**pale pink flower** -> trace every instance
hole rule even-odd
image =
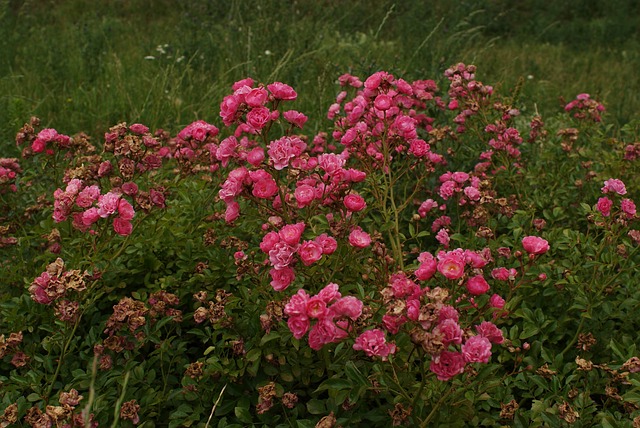
[[[346,208],[350,211],[357,212],[361,211],[366,208],[366,203],[363,197],[356,193],[350,193],[344,197],[343,201]]]
[[[488,363],[491,356],[491,343],[488,338],[480,335],[469,337],[461,347],[462,354],[466,363]]]
[[[603,193],[613,192],[623,196],[627,193],[625,185],[621,180],[612,178],[604,182],[604,186],[601,189]]]
[[[427,199],[421,204],[418,210],[418,214],[423,218],[433,209],[438,207],[438,203],[436,202],[432,199]]]
[[[360,350],[370,357],[380,357],[385,361],[389,355],[395,353],[396,349],[395,344],[391,344],[386,342],[385,336],[383,331],[379,329],[372,329],[364,332],[357,337],[353,346],[353,350]]]
[[[546,253],[550,248],[548,241],[542,238],[534,236],[528,236],[522,239],[522,243],[523,247],[529,254],[538,255]]]
[[[459,374],[464,372],[465,363],[463,355],[458,352],[447,351],[445,350],[438,355],[433,357],[430,365],[430,369],[436,376],[438,380],[447,381]]]
[[[480,295],[485,293],[489,290],[490,286],[489,285],[482,275],[478,275],[468,279],[466,283],[466,288],[469,293],[473,295]]]
[[[280,241],[276,244],[273,249],[269,251],[269,259],[273,267],[277,269],[281,269],[290,265],[294,261],[293,256],[295,252],[295,248],[285,242]]]
[[[298,137],[287,137],[285,136],[270,143],[267,152],[269,156],[270,162],[276,170],[281,170],[288,166],[291,159],[301,154],[306,148],[306,144]]]
[[[101,217],[105,218],[113,214],[117,211],[119,202],[121,195],[113,192],[108,192],[108,193],[99,197],[98,202],[98,212]]]
[[[480,200],[481,195],[478,189],[474,187],[470,186],[466,186],[463,191],[465,195],[468,199],[472,201],[476,201]]]
[[[449,248],[450,238],[446,228],[441,228],[436,235],[436,240],[442,245],[446,248]]]
[[[447,200],[451,198],[454,194],[457,188],[457,186],[456,182],[452,180],[448,180],[441,184],[439,191],[439,195],[445,200]]]
[[[305,241],[298,247],[298,254],[301,260],[305,266],[309,266],[318,261],[322,258],[323,253],[322,246],[317,243],[313,241]]]
[[[75,201],[76,205],[82,208],[88,208],[99,198],[100,194],[100,190],[98,186],[92,185],[93,186],[88,186],[83,189],[79,192]]]
[[[349,236],[349,242],[353,247],[360,248],[365,248],[371,244],[371,238],[369,234],[361,229],[358,225],[351,232]]]

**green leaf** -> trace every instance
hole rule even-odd
[[[324,400],[312,399],[307,402],[306,408],[307,407],[308,412],[315,415],[326,414],[327,412]]]

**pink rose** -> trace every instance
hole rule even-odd
[[[300,223],[286,225],[282,227],[278,233],[280,239],[290,246],[294,246],[298,244],[304,231],[305,227],[305,222],[298,222]]]
[[[297,94],[293,88],[283,83],[279,82],[274,82],[274,83],[267,85],[267,89],[271,92],[275,99],[286,100],[296,100]]]
[[[124,194],[131,196],[135,196],[138,192],[138,186],[133,182],[124,182],[121,187]]]
[[[360,350],[370,357],[380,357],[384,360],[386,360],[389,354],[395,353],[396,349],[395,344],[387,344],[383,331],[379,329],[372,329],[364,332],[357,337],[353,346],[353,350]]]
[[[308,341],[310,347],[316,351],[320,349],[326,344],[333,342],[338,337],[338,330],[335,324],[330,319],[322,318],[314,325],[309,333]]]
[[[439,261],[437,265],[437,270],[443,275],[447,278],[452,280],[461,278],[464,273],[465,262],[463,257],[461,254],[453,252],[446,253]]]
[[[418,269],[414,273],[417,279],[423,281],[429,280],[434,275],[437,270],[437,263],[436,259],[432,258],[433,259],[427,260],[419,265]]]
[[[113,226],[116,233],[122,236],[127,236],[131,234],[132,232],[132,223],[128,220],[119,217],[115,217],[113,221]]]
[[[636,214],[636,206],[632,200],[630,199],[623,199],[621,202],[621,208],[627,217],[628,218],[633,218]]]
[[[489,285],[482,275],[480,275],[469,278],[466,283],[466,288],[469,293],[473,295],[480,295],[485,293],[489,290],[490,286]]]
[[[529,254],[538,255],[546,253],[550,249],[548,241],[539,237],[533,236],[528,236],[522,239],[522,243],[523,247]]]
[[[302,208],[310,204],[315,198],[315,189],[313,186],[306,184],[302,184],[297,186],[294,192],[294,196],[298,205],[298,208]]]
[[[449,305],[445,305],[440,308],[440,310],[438,313],[438,322],[440,323],[447,319],[451,319],[455,321],[457,323],[459,319],[459,314],[458,312],[453,306]]]
[[[496,325],[488,321],[484,321],[480,324],[475,327],[478,334],[479,335],[487,338],[491,343],[500,344],[504,342],[504,338],[500,329],[498,329]]]
[[[473,336],[468,338],[461,348],[464,359],[467,363],[488,363],[491,356],[491,342],[484,336],[479,335],[477,336]]]
[[[268,254],[280,240],[278,233],[274,231],[271,231],[264,236],[260,244],[260,248],[263,252]]]
[[[82,222],[85,226],[89,226],[93,224],[99,220],[101,218],[98,212],[98,208],[92,207],[82,213]]]
[[[501,309],[503,308],[506,302],[505,301],[502,297],[497,294],[493,294],[489,300],[490,306],[494,308]]]
[[[249,176],[253,182],[252,192],[253,196],[263,199],[268,199],[272,197],[278,193],[278,187],[276,182],[271,175],[267,172],[261,169],[249,172]]]
[[[492,278],[493,278],[500,281],[507,281],[515,279],[517,272],[514,268],[510,269],[508,269],[504,267],[499,267],[501,268],[496,268],[492,270],[491,274]]]
[[[361,195],[354,193],[345,196],[343,201],[345,206],[349,211],[358,212],[366,208],[366,203],[364,199]]]
[[[263,161],[265,159],[265,155],[264,150],[262,147],[256,147],[247,153],[246,158],[247,162],[251,164],[252,166],[256,167],[260,165]]]
[[[290,265],[293,261],[293,255],[295,251],[294,247],[291,246],[284,242],[278,242],[273,249],[269,251],[269,259],[273,267],[277,269],[282,269]]]
[[[240,208],[238,202],[234,201],[230,202],[227,202],[225,213],[225,222],[227,223],[231,223],[234,221],[239,217],[240,213]]]
[[[348,239],[350,244],[354,247],[359,248],[365,248],[371,244],[371,238],[369,234],[365,232],[359,227],[355,227],[351,232]]]
[[[313,241],[304,241],[298,249],[298,254],[300,258],[305,266],[309,266],[321,259],[323,254],[322,249],[320,245]]]
[[[447,381],[455,376],[464,372],[465,361],[463,356],[461,353],[448,351],[444,350],[438,356],[434,356],[430,364],[430,370],[435,373],[438,380]]]
[[[301,339],[306,333],[310,327],[310,323],[309,319],[305,316],[294,316],[288,318],[287,323],[288,326],[293,335],[297,339]]]
[[[339,290],[339,286],[334,283],[329,283],[316,295],[328,304],[333,301],[341,298],[341,293],[337,290]]]
[[[397,334],[400,330],[401,326],[407,322],[407,318],[402,315],[395,315],[387,313],[383,316],[382,321],[384,327],[389,333],[393,334]]]
[[[604,186],[601,189],[603,193],[613,192],[623,196],[627,193],[625,185],[621,180],[617,179],[609,179],[604,182]]]
[[[310,318],[314,318],[319,319],[324,317],[327,313],[327,304],[321,297],[317,296],[312,296],[307,302],[306,311],[306,315]]]
[[[302,316],[306,317],[306,310],[307,302],[310,297],[305,290],[301,289],[290,298],[288,303],[285,305],[284,312],[287,315],[291,317],[298,316]]]
[[[303,128],[304,124],[308,121],[308,117],[302,113],[294,110],[284,111],[283,115],[284,119],[291,123],[299,128]]]
[[[118,207],[119,201],[122,195],[112,192],[100,196],[98,202],[98,212],[101,217],[105,218],[115,213]]]
[[[137,124],[132,124],[129,128],[130,131],[136,134],[140,135],[145,134],[149,132],[149,128],[146,126],[142,124],[136,123]]]
[[[271,113],[269,109],[265,107],[256,107],[249,111],[246,116],[246,121],[249,126],[255,131],[259,131],[268,123],[271,118]]]
[[[98,186],[94,185],[83,188],[83,190],[79,192],[75,201],[76,205],[82,208],[86,208],[90,207],[93,203],[95,201],[99,198],[100,194],[100,190]]]
[[[330,306],[330,310],[332,314],[336,317],[347,317],[355,321],[362,314],[363,306],[363,302],[354,296],[346,296],[341,298],[340,298],[334,303]]]
[[[248,106],[253,108],[263,106],[266,102],[268,98],[268,93],[264,88],[260,87],[261,88],[254,88],[245,94],[245,102]]]
[[[124,220],[132,220],[135,214],[135,212],[131,204],[125,199],[120,199],[118,205],[118,216]]]
[[[440,322],[437,326],[435,330],[442,336],[442,341],[445,346],[452,344],[461,344],[462,340],[463,332],[456,320],[450,318],[446,318]]]
[[[596,208],[604,217],[608,217],[610,215],[610,211],[613,205],[613,201],[606,197],[602,197],[598,199],[598,200]]]
[[[313,239],[322,247],[322,251],[324,255],[329,255],[336,251],[337,247],[337,241],[332,237],[326,234],[322,234]]]

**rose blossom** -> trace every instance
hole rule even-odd
[[[465,363],[463,355],[461,353],[448,351],[444,350],[438,356],[434,356],[430,364],[430,370],[436,374],[438,380],[447,381],[455,376],[464,372]]]
[[[113,226],[116,233],[122,236],[127,236],[131,234],[132,232],[132,223],[128,220],[118,217],[113,219]]]
[[[475,328],[478,334],[479,335],[487,338],[491,343],[500,344],[504,342],[504,338],[500,329],[496,325],[492,323],[484,320],[481,324],[476,326]]]
[[[294,316],[288,318],[287,323],[288,326],[293,335],[293,337],[297,339],[301,339],[306,333],[310,327],[310,323],[309,319],[305,316]]]
[[[490,302],[491,307],[499,309],[503,308],[506,302],[505,301],[501,296],[497,294],[493,294],[490,299],[489,304]]]
[[[387,344],[384,336],[384,332],[379,329],[375,329],[371,330],[367,330],[357,337],[353,346],[353,350],[362,350],[367,356],[372,357],[376,356],[386,360],[389,354],[395,353],[396,349],[395,344]]]
[[[298,244],[304,231],[305,227],[305,222],[300,222],[295,224],[289,224],[282,227],[278,233],[280,239],[290,246],[294,246]]]
[[[322,318],[313,326],[309,332],[308,341],[310,347],[316,351],[320,349],[326,344],[333,342],[339,334],[336,325],[330,320],[326,318]]]
[[[369,234],[365,232],[359,227],[355,227],[351,232],[349,236],[349,242],[353,247],[360,248],[365,248],[371,244],[371,238]]]
[[[463,276],[464,272],[464,268],[465,264],[463,256],[456,252],[452,251],[445,254],[440,260],[437,265],[437,270],[448,279],[458,279]]]
[[[366,203],[364,199],[361,195],[354,193],[345,196],[343,201],[345,206],[349,211],[358,212],[366,208]]]
[[[294,196],[298,205],[298,208],[302,208],[310,204],[315,198],[315,189],[313,186],[306,184],[302,184],[297,186],[294,192]]]
[[[293,261],[293,254],[295,253],[295,249],[291,246],[284,242],[278,242],[273,249],[269,251],[269,259],[273,267],[277,269],[281,269],[290,265]]]
[[[491,356],[491,343],[487,337],[479,335],[477,336],[473,336],[468,338],[461,348],[464,359],[467,363],[472,363],[476,362],[481,363],[488,363]]]
[[[435,330],[442,335],[442,343],[446,346],[450,344],[461,344],[462,340],[463,332],[461,328],[458,324],[456,320],[450,318],[446,318],[440,322],[437,326]]]
[[[604,182],[604,186],[601,189],[603,193],[613,192],[623,196],[627,193],[625,185],[621,180],[612,178]]]
[[[630,199],[623,199],[621,202],[621,208],[622,210],[628,218],[633,218],[636,214],[636,206],[632,200]]]
[[[335,252],[337,248],[337,241],[332,237],[326,234],[322,234],[313,239],[322,247],[322,251],[324,255],[329,255]]]
[[[611,207],[613,206],[613,201],[606,197],[602,197],[598,199],[598,200],[596,208],[604,217],[608,217],[610,214]]]
[[[267,85],[267,88],[276,99],[285,100],[296,100],[297,94],[293,88],[286,84],[279,82],[274,82],[271,84]]]
[[[548,241],[539,237],[533,236],[528,236],[524,238],[523,237],[522,242],[523,248],[530,254],[534,255],[538,255],[546,253],[550,249]]]
[[[335,303],[330,306],[330,310],[333,315],[337,317],[347,317],[355,321],[362,314],[363,304],[364,303],[354,296],[347,296],[339,298]]]
[[[482,275],[480,275],[469,278],[466,283],[466,287],[468,292],[473,295],[480,295],[485,293],[489,290],[490,286],[489,285]]]
[[[293,269],[289,267],[285,267],[281,269],[277,269],[273,268],[269,271],[272,280],[270,284],[275,291],[282,291],[288,287],[292,283],[295,278],[295,273]]]
[[[317,243],[313,241],[304,241],[298,249],[298,254],[300,258],[305,266],[309,266],[314,263],[318,261],[322,258],[323,253],[322,246]]]

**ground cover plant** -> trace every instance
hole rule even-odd
[[[196,117],[174,130],[179,108],[163,118],[155,108],[117,119],[109,109],[85,129],[62,130],[51,117],[28,117],[14,129],[9,156],[0,158],[0,251],[3,270],[0,294],[0,426],[279,426],[283,427],[392,426],[640,426],[637,265],[640,230],[637,211],[638,123],[613,116],[600,96],[582,91],[553,94],[565,98],[555,111],[540,113],[524,78],[505,85],[487,80],[482,68],[457,61],[410,78],[397,70],[324,70],[315,78],[324,93],[299,89],[314,87],[299,76],[282,80],[277,71],[303,67],[288,53],[274,63],[260,65],[272,71],[264,78],[250,71],[207,93],[208,118]],[[179,90],[168,88],[180,63],[169,45],[159,45],[149,67],[168,60],[162,87],[174,107]],[[379,37],[398,6],[389,5],[359,44],[394,50]],[[186,15],[194,26],[219,12],[200,2],[200,15]],[[258,15],[267,17],[277,5],[266,3]],[[420,41],[437,37],[438,22]],[[233,3],[232,17],[241,17],[241,3]],[[319,83],[321,79],[336,80],[333,90]],[[24,106],[11,100],[17,118]],[[137,120],[151,113],[153,123]]]

